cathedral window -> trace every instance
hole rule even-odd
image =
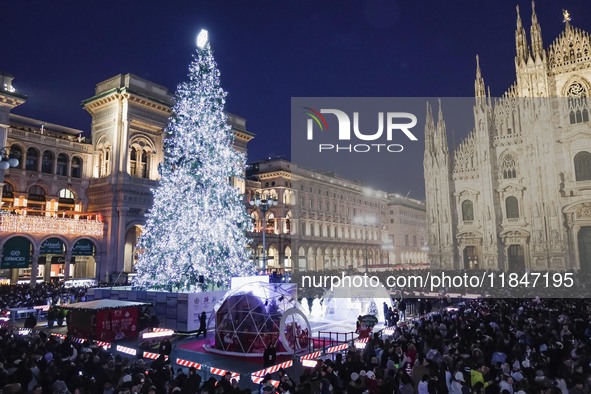
[[[500,175],[501,175],[503,179],[513,179],[517,177],[517,168],[516,161],[513,155],[507,154],[503,159],[501,163],[500,169],[501,171]]]
[[[576,181],[584,181],[591,180],[591,152],[583,151],[576,154],[574,158],[575,176]]]
[[[507,219],[515,219],[519,218],[519,207],[517,198],[513,196],[509,196],[505,201],[506,207],[506,213]]]
[[[462,217],[463,221],[473,221],[474,219],[474,214],[473,205],[472,201],[468,200],[464,200],[462,204]]]
[[[587,93],[585,87],[579,82],[575,82],[569,86],[567,93],[568,101],[569,120],[570,124],[576,124],[590,121],[589,120],[589,116],[587,102]]]

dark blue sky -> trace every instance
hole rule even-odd
[[[227,110],[247,118],[249,129],[258,136],[250,145],[249,160],[257,160],[271,154],[289,156],[290,100],[291,96],[391,96],[464,97],[473,95],[475,55],[480,54],[482,71],[493,95],[500,95],[514,80],[515,5],[520,4],[522,18],[529,35],[531,5],[530,1],[425,1],[400,1],[384,0],[362,1],[325,0],[315,1],[258,0],[254,1],[118,0],[87,1],[3,0],[1,9],[3,33],[0,42],[0,69],[13,74],[18,91],[29,96],[27,103],[13,112],[45,121],[90,131],[90,117],[80,106],[81,101],[93,95],[95,84],[118,73],[132,73],[163,85],[174,91],[177,84],[185,79],[197,33],[202,27],[209,30],[215,56],[222,74],[222,85],[229,92]],[[535,4],[546,48],[563,29],[561,9],[570,10],[573,25],[590,31],[591,19],[586,2],[571,0],[543,0]],[[400,193],[413,188],[417,197],[423,197],[422,157],[417,157],[416,174],[400,173]],[[455,136],[467,133],[462,129]]]

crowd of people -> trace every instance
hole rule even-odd
[[[584,299],[489,299],[483,298],[444,307],[426,300],[419,302],[414,316],[401,316],[399,301],[393,311],[390,330],[373,333],[364,348],[353,347],[328,359],[321,360],[312,368],[282,370],[266,377],[258,389],[258,393],[323,394],[418,394],[529,394],[538,393],[561,394],[591,394],[591,301]],[[246,384],[239,383],[229,375],[203,380],[196,369],[175,367],[163,358],[170,348],[157,360],[149,361],[114,354],[91,342],[81,344],[39,331],[20,336],[18,330],[6,325],[0,329],[0,386],[2,394],[176,394],[247,393]],[[16,286],[0,287],[0,298],[5,306],[31,306],[43,300],[74,296],[76,301],[85,295],[84,289],[62,289],[54,285],[42,284],[35,288]]]
[[[161,342],[158,351],[161,356],[155,360],[144,360],[115,354],[91,341],[80,344],[69,337],[63,338],[41,330],[33,330],[25,334],[11,323],[4,322],[0,327],[0,394],[165,394],[203,394],[226,393],[238,394],[251,392],[238,387],[238,381],[228,374],[217,379],[212,377],[203,382],[195,368],[174,368],[166,357],[171,354],[172,344],[166,339]],[[24,308],[42,305],[53,305],[85,301],[87,288],[65,288],[63,285],[44,283],[33,287],[26,285],[8,285],[0,286],[0,309]],[[154,317],[143,311],[141,320],[150,320],[150,324],[154,324]],[[28,319],[22,326],[29,326]]]
[[[363,349],[350,348],[345,355],[337,355],[336,359],[319,362],[314,369],[306,369],[297,384],[289,378],[281,381],[278,391],[294,393],[403,394],[456,394],[471,393],[530,394],[534,393],[583,394],[591,393],[591,302],[585,299],[478,299],[428,314],[411,322],[400,322],[390,337],[375,335]],[[275,392],[267,382],[260,392]]]
[[[12,308],[29,308],[34,306],[47,305],[58,305],[56,304],[84,301],[86,296],[87,288],[83,287],[74,287],[66,288],[63,284],[59,284],[44,282],[32,287],[27,284],[19,285],[0,285],[0,310]]]

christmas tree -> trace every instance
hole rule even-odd
[[[379,313],[376,303],[374,299],[371,299],[368,309],[368,310],[367,314],[370,315],[375,316],[377,317]]]
[[[244,177],[245,156],[233,148],[234,135],[224,110],[226,93],[220,86],[220,73],[214,60],[206,31],[202,31],[197,39],[198,48],[189,67],[189,80],[179,85],[176,94],[176,102],[166,130],[164,163],[160,166],[161,178],[159,186],[153,190],[154,205],[147,215],[147,221],[138,246],[143,252],[139,257],[135,285],[147,288],[186,291],[197,285],[203,290],[211,284],[227,288],[231,277],[251,275],[255,271],[248,258],[246,232],[252,224],[246,213],[240,190],[230,184],[230,179]]]

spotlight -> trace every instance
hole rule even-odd
[[[268,306],[268,299],[267,299],[264,304],[266,306]]]
[[[284,300],[284,296],[282,296],[277,300],[280,302],[282,302]]]

